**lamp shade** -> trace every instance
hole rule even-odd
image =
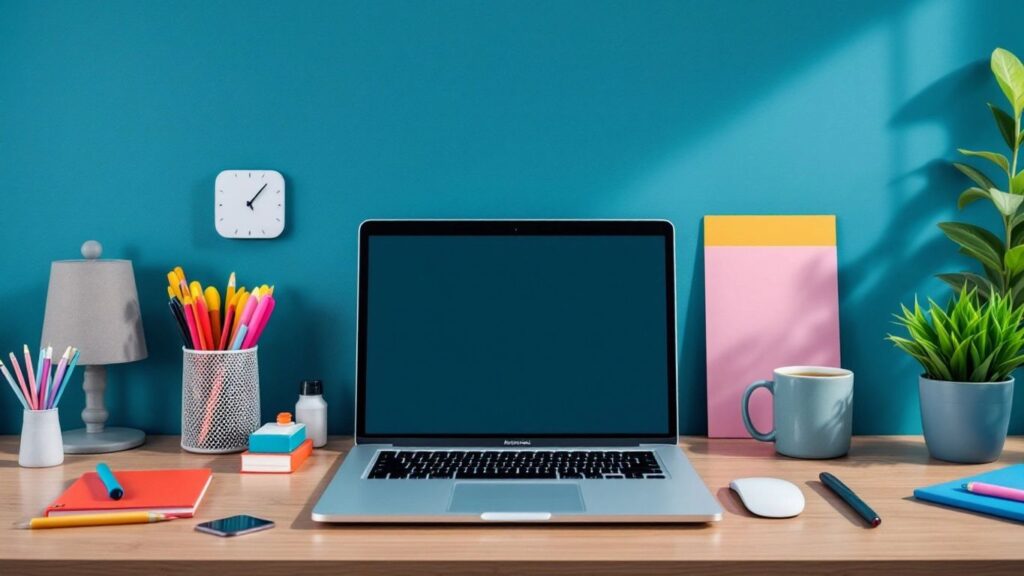
[[[42,335],[42,345],[50,345],[61,352],[68,346],[76,346],[80,351],[79,365],[103,365],[130,362],[147,358],[147,353],[132,262],[127,260],[100,260],[102,247],[92,240],[83,245],[82,252],[86,259],[58,261],[52,262]]]

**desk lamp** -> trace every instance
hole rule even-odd
[[[64,453],[104,453],[125,450],[141,445],[145,440],[145,433],[137,429],[105,427],[108,415],[104,402],[107,365],[130,362],[147,358],[147,353],[132,263],[128,260],[101,260],[102,246],[97,241],[86,241],[81,248],[83,260],[56,261],[52,263],[41,342],[61,351],[70,345],[80,349],[79,364],[85,366],[83,387],[86,395],[86,406],[81,415],[86,427],[63,433]]]

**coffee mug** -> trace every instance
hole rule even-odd
[[[742,419],[747,430],[756,441],[775,442],[776,453],[792,457],[812,459],[836,458],[848,453],[851,441],[852,425],[852,408],[854,376],[851,371],[839,368],[810,366],[790,366],[774,370],[774,380],[762,380],[753,383],[745,390],[742,401]],[[755,390],[763,387],[773,395],[774,428],[766,433],[757,430],[751,421],[749,411],[750,397]]]

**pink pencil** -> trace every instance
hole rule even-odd
[[[268,295],[261,298],[248,323],[249,329],[245,338],[243,341],[242,348],[245,349],[252,347],[253,343],[258,336],[258,327],[262,324],[268,309],[272,304],[274,299]]]
[[[31,409],[35,410],[37,409],[34,398],[32,397],[26,384],[18,361],[14,353],[10,351],[9,356],[19,384],[24,395],[29,404]]]
[[[31,392],[32,398],[38,409],[39,406],[37,401],[38,395],[38,390],[36,380],[33,369],[32,359],[30,351],[27,345],[24,345],[24,354],[27,378]]]
[[[1020,502],[1024,502],[1024,490],[1003,486],[979,482],[969,482],[963,486],[969,492],[992,497]]]
[[[263,314],[258,324],[254,323],[253,329],[248,332],[243,348],[249,348],[257,345],[264,329],[266,326],[276,306],[276,302],[271,295],[264,298],[269,301]]]

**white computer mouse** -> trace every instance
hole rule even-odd
[[[797,516],[803,511],[805,504],[805,499],[800,489],[792,483],[781,479],[764,477],[739,478],[730,483],[730,488],[738,494],[744,505],[751,513],[759,516],[773,518],[787,518]]]

